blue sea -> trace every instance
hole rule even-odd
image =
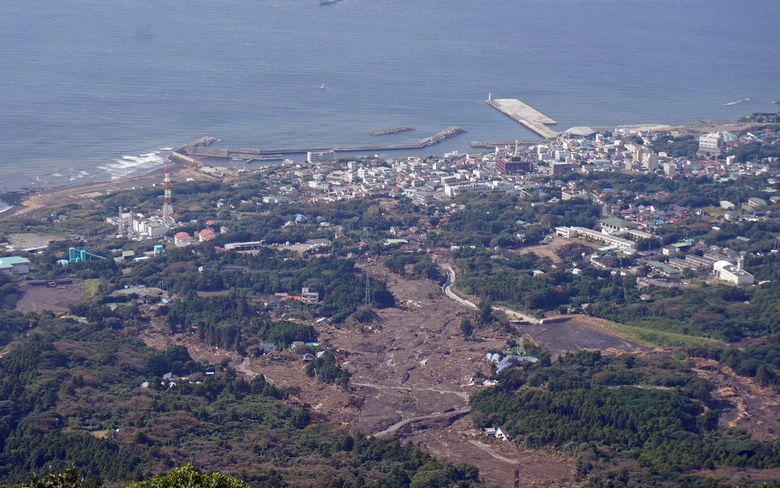
[[[418,132],[387,136],[380,141],[407,142],[458,124],[470,133],[430,149],[434,152],[468,149],[468,140],[534,139],[531,133],[482,103],[487,96],[520,98],[559,122],[558,127],[639,123],[688,123],[700,119],[731,120],[749,112],[778,110],[771,102],[780,98],[780,28],[780,1],[768,0],[347,0],[321,7],[318,0],[4,0],[0,17],[0,189],[43,187],[122,177],[148,171],[163,164],[165,150],[206,134],[221,137],[226,145],[247,146],[339,145],[378,142],[366,132],[386,127],[411,126]],[[736,105],[723,104],[750,98]]]

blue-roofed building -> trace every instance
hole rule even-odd
[[[30,261],[25,258],[17,256],[12,256],[10,257],[4,257],[0,258],[0,273],[11,275],[20,275],[30,273]]]

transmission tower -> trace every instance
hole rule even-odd
[[[365,285],[364,304],[366,307],[370,307],[371,305],[370,279],[368,272],[366,272],[365,277]]]

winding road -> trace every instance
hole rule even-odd
[[[462,298],[452,291],[452,286],[455,282],[455,272],[451,265],[447,263],[443,263],[442,266],[445,270],[447,274],[447,280],[441,288],[448,297],[462,305],[474,310],[478,309],[477,305],[470,301]],[[540,324],[539,320],[529,315],[501,306],[492,306],[493,310],[499,311],[516,320],[520,320],[534,324]]]

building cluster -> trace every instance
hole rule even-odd
[[[718,180],[767,174],[767,161],[740,162],[733,156],[724,156],[728,150],[746,143],[771,140],[778,135],[774,133],[747,134],[737,137],[725,131],[702,135],[698,142],[698,157],[685,158],[653,150],[657,138],[670,136],[624,130],[600,132],[584,127],[569,130],[556,139],[532,144],[517,144],[497,145],[491,152],[470,153],[450,152],[438,157],[423,158],[412,156],[393,159],[359,157],[345,163],[338,161],[332,151],[309,153],[305,162],[287,161],[286,167],[292,167],[293,182],[286,180],[262,198],[264,202],[280,203],[301,198],[317,201],[347,200],[368,195],[406,196],[420,206],[467,194],[499,191],[523,194],[535,191],[541,178],[554,177],[563,178],[572,173],[586,174],[604,172],[620,172],[632,174],[655,174],[669,178],[692,177],[707,177]],[[565,188],[560,197],[565,200],[592,197],[580,190]]]
[[[172,200],[172,184],[170,167],[166,167],[164,171],[163,189],[164,195],[163,205],[158,215],[147,216],[137,213],[125,212],[121,205],[116,216],[106,218],[107,222],[117,228],[116,236],[120,238],[128,238],[137,240],[156,239],[163,237],[172,229],[177,226],[174,216]]]
[[[587,262],[594,267],[625,273],[637,273],[643,266],[647,266],[649,279],[639,280],[639,287],[651,284],[658,286],[680,286],[685,284],[685,278],[712,278],[721,282],[737,286],[747,286],[755,283],[755,278],[744,267],[745,255],[717,246],[708,246],[703,243],[694,244],[692,238],[661,247],[640,251],[642,240],[654,239],[653,233],[637,229],[635,223],[618,218],[612,217],[600,220],[598,230],[574,226],[562,226],[556,228],[556,235],[566,239],[577,239],[605,244],[590,255]],[[577,275],[582,271],[575,265],[571,271]]]

